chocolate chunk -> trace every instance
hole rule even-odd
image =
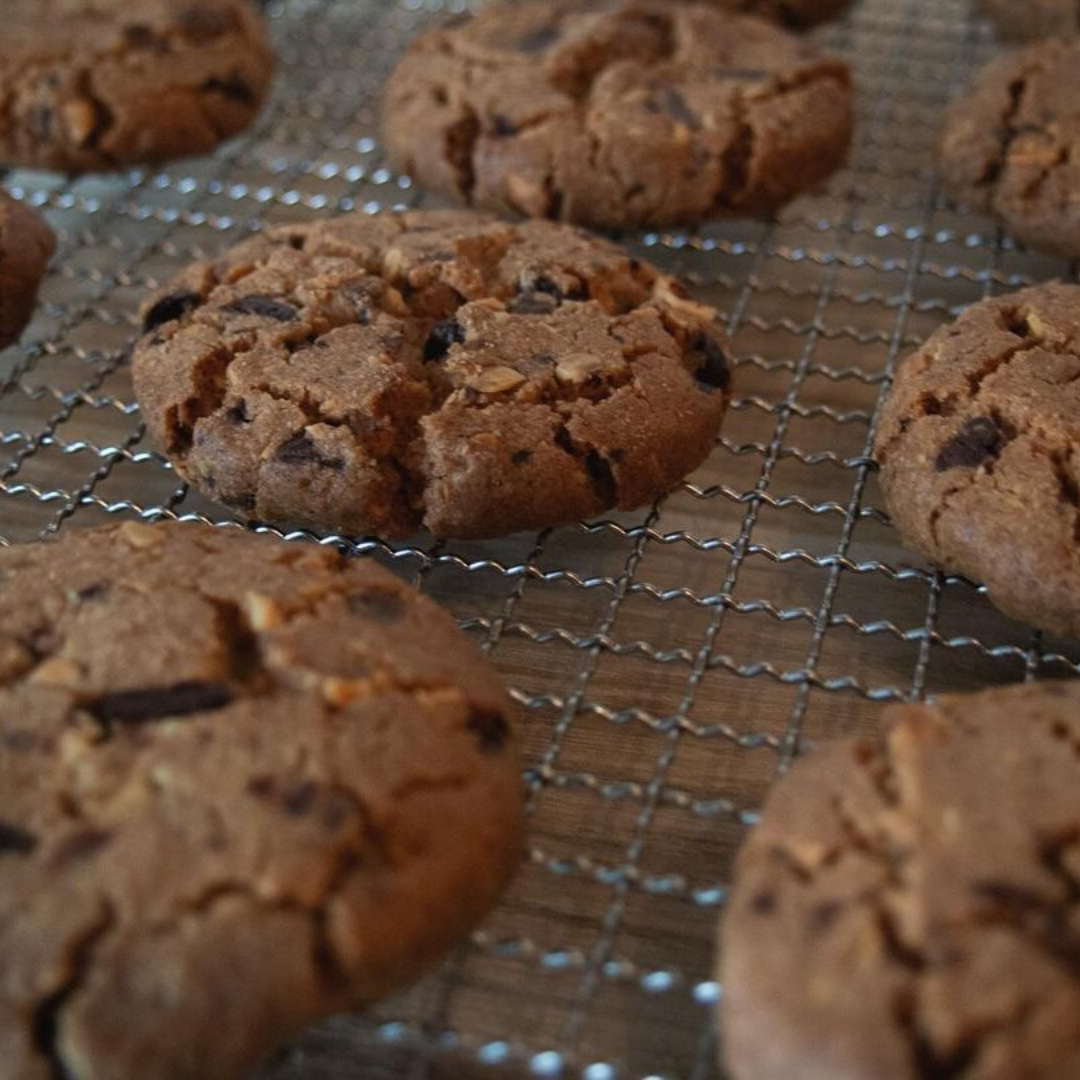
[[[347,602],[348,609],[358,615],[386,625],[402,620],[406,610],[406,604],[401,594],[387,590],[373,590],[373,591],[349,595]]]
[[[568,429],[565,425],[561,425],[556,431],[554,437],[554,441],[561,449],[570,454],[576,454],[577,451]]]
[[[7,854],[29,855],[38,847],[38,840],[34,835],[18,826],[0,819],[0,855]]]
[[[530,291],[548,294],[560,302],[566,299],[580,301],[588,299],[589,292],[587,282],[577,282],[569,290],[565,290],[553,279],[545,274],[539,274],[526,288]]]
[[[252,295],[243,297],[227,306],[225,310],[231,312],[268,318],[282,322],[294,321],[297,316],[297,310],[292,306],[264,295]]]
[[[464,342],[465,338],[465,330],[456,320],[451,318],[435,324],[432,328],[424,345],[423,356],[424,362],[438,361],[445,358],[454,344]]]
[[[330,457],[320,454],[309,433],[305,431],[289,439],[278,447],[274,455],[274,460],[291,465],[316,464],[322,467],[336,471],[343,471],[345,467],[344,459],[337,457]]]
[[[203,298],[200,294],[190,291],[180,291],[163,297],[153,304],[144,317],[143,332],[148,333],[169,322],[181,319],[184,315],[203,304]]]
[[[614,506],[617,500],[617,483],[611,467],[608,461],[594,449],[590,449],[585,455],[584,462],[591,484],[605,506]]]
[[[492,125],[494,134],[499,137],[508,137],[518,134],[518,128],[507,117],[502,114],[495,114],[492,119]]]
[[[525,449],[521,449],[512,454],[511,460],[514,465],[521,465],[527,463],[532,457],[532,451]]]
[[[212,77],[204,81],[201,88],[205,92],[217,92],[230,99],[250,105],[256,101],[256,96],[250,85],[237,73],[233,73],[224,79]]]
[[[233,692],[227,684],[195,681],[187,681],[168,686],[143,688],[106,694],[89,704],[88,709],[98,721],[136,724],[222,709],[233,701]]]
[[[694,373],[695,380],[706,390],[720,390],[726,392],[731,387],[731,371],[728,359],[719,343],[712,336],[702,333],[696,333],[691,341],[691,350],[701,355],[703,359]]]
[[[239,402],[229,407],[226,411],[225,416],[227,421],[232,424],[237,425],[248,423],[252,420],[248,413],[246,400],[242,399]]]
[[[547,293],[530,291],[521,294],[514,298],[508,306],[508,311],[513,314],[526,315],[548,315],[554,312],[559,305],[559,300]]]
[[[518,51],[531,54],[545,51],[559,39],[560,31],[557,26],[547,25],[531,31],[518,40],[517,45]]]
[[[498,712],[474,707],[470,711],[466,729],[475,736],[482,753],[488,754],[500,751],[508,740],[510,732],[509,726],[504,716]]]
[[[943,445],[935,461],[935,471],[942,472],[957,468],[975,468],[989,460],[995,460],[1014,435],[1009,425],[1001,425],[994,417],[976,417],[965,422],[960,431]]]

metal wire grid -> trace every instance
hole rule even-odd
[[[775,776],[817,741],[874,728],[882,702],[1080,670],[1077,648],[1041,639],[994,612],[974,584],[918,566],[898,546],[881,507],[869,454],[878,410],[898,358],[959,307],[990,293],[1073,272],[1073,267],[1017,250],[986,221],[945,206],[931,164],[943,105],[993,47],[960,0],[863,0],[850,19],[821,33],[823,44],[853,61],[860,89],[858,138],[849,164],[821,193],[802,199],[771,223],[727,223],[692,234],[654,233],[627,239],[647,257],[687,278],[726,314],[739,359],[739,396],[711,461],[649,510],[495,543],[442,543],[284,533],[287,542],[325,542],[384,561],[451,608],[505,676],[525,716],[532,840],[509,899],[439,972],[361,1018],[342,1018],[306,1035],[264,1071],[265,1080],[362,1077],[579,1076],[589,1080],[716,1077],[714,935],[735,851]],[[215,156],[152,173],[74,181],[20,172],[5,177],[16,196],[45,210],[62,241],[38,316],[20,346],[0,356],[0,543],[29,541],[112,517],[187,518],[228,526],[231,516],[188,490],[145,440],[124,362],[142,296],[190,259],[214,252],[264,223],[421,201],[409,182],[382,166],[375,122],[379,87],[405,42],[445,6],[440,0],[277,0],[269,6],[282,68],[273,103],[256,129]]]

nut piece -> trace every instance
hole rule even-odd
[[[711,306],[699,303],[687,297],[681,284],[670,277],[659,277],[654,285],[653,292],[653,299],[670,313],[682,326],[706,324],[711,324],[715,320],[717,313]]]
[[[97,125],[97,115],[91,102],[83,99],[66,102],[61,108],[60,114],[64,126],[74,141],[81,146],[86,144],[93,134]]]
[[[598,375],[606,365],[604,359],[594,354],[579,352],[569,354],[559,359],[556,364],[555,374],[558,381],[564,383],[580,384],[588,381],[591,376]]]
[[[526,382],[524,375],[508,366],[496,366],[484,370],[466,380],[468,386],[482,393],[494,394],[512,390]]]
[[[135,522],[126,522],[119,528],[118,533],[129,546],[137,550],[148,550],[160,546],[164,541],[164,536],[156,529],[151,526]]]
[[[259,632],[273,631],[284,625],[287,620],[284,609],[272,598],[253,592],[247,592],[244,597],[244,609],[249,623],[252,629]]]
[[[33,683],[67,686],[74,686],[80,681],[82,674],[80,667],[70,659],[60,658],[54,658],[44,662],[37,667],[29,677],[29,681]]]
[[[376,688],[370,679],[348,679],[336,677],[323,679],[321,686],[323,696],[327,703],[336,708],[343,708],[353,702],[371,697]]]

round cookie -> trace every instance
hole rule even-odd
[[[32,314],[39,285],[55,247],[55,238],[46,224],[32,211],[0,191],[0,350],[16,341]]]
[[[888,730],[881,741],[851,740],[817,748],[777,785],[739,858],[721,939],[722,1037],[730,1070],[738,1080],[907,1080],[948,1077],[965,1080],[1054,1080],[1080,1075],[1080,827],[1080,682],[1028,686],[887,709]]]
[[[58,170],[70,173],[116,169],[206,152],[249,126],[268,93],[274,63],[262,19],[249,0],[142,0],[134,6],[127,0],[4,0],[4,31],[0,41],[0,164]]]
[[[941,328],[901,367],[883,411],[876,447],[881,483],[892,519],[906,545],[937,564],[987,584],[992,602],[1009,614],[1055,634],[1080,637],[1080,286],[1051,284],[975,304],[953,325]]]
[[[784,25],[796,28],[802,28],[837,17],[850,6],[851,0],[716,0],[721,6],[730,10],[769,19]]]
[[[841,164],[853,129],[849,69],[771,24],[700,3],[671,4],[656,0],[528,0],[485,8],[478,16],[453,20],[417,39],[391,76],[384,96],[383,129],[390,162],[426,187],[480,207],[613,228],[687,224],[718,216],[767,214],[820,181]]]
[[[520,858],[523,798],[508,700],[493,674],[443,612],[376,566],[318,548],[196,526],[123,524],[0,552],[0,1059],[4,1076],[20,1080],[154,1078],[158,1080],[234,1080],[306,1022],[366,1003],[414,976],[458,939],[493,904]]]
[[[1051,37],[1074,37],[1080,30],[1080,0],[979,0],[979,7],[985,16],[991,20],[1003,37],[1011,40],[1030,41]]]
[[[940,157],[945,187],[957,199],[979,211],[997,216],[1012,235],[1026,244],[1068,257],[1080,255],[1080,202],[1075,195],[1080,185],[1080,37],[1070,41],[1046,40],[1004,56],[988,65],[979,75],[970,91],[951,105],[945,121]]]
[[[680,286],[616,246],[565,226],[540,221],[514,225],[470,211],[346,216],[317,224],[279,227],[181,275],[145,308],[145,335],[134,351],[134,386],[150,433],[184,476],[206,493],[249,517],[336,531],[403,536],[425,527],[439,536],[487,537],[574,521],[613,508],[634,509],[666,491],[709,454],[731,393],[725,341],[712,309],[688,300]]]

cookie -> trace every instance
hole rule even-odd
[[[950,107],[945,123],[940,157],[944,181],[949,194],[980,212],[997,216],[1012,235],[1027,245],[1068,257],[1080,255],[1080,129],[1080,37],[1071,41],[1045,40],[995,60],[979,74],[972,89]]]
[[[689,300],[680,286],[616,246],[565,226],[540,221],[514,225],[474,212],[349,215],[317,224],[279,227],[183,274],[145,307],[145,335],[134,350],[134,385],[149,432],[185,478],[205,493],[250,518],[345,532],[405,536],[423,527],[440,536],[487,537],[574,521],[616,507],[629,510],[653,500],[702,462],[713,446],[731,389],[726,343],[712,309]]]
[[[1031,41],[1051,37],[1064,37],[1075,36],[1080,28],[1080,0],[979,0],[979,7],[983,14],[992,21],[1002,36],[1010,40]]]
[[[739,858],[722,936],[720,967],[724,1054],[737,1080],[914,1080],[945,1077],[969,1080],[1064,1080],[1080,1074],[1080,686],[1061,682],[945,698],[935,705],[901,705],[887,711],[888,730],[882,739],[845,741],[816,749],[777,785]]]
[[[494,903],[520,857],[523,798],[507,699],[495,677],[445,614],[380,568],[322,549],[198,526],[125,524],[0,551],[0,1073],[12,1080],[127,1080],[234,1080],[304,1023],[381,997],[440,955]]]
[[[837,17],[849,7],[851,0],[717,0],[720,6],[732,11],[745,13],[772,20],[786,26],[799,29]]]
[[[883,412],[876,445],[882,487],[891,516],[905,544],[940,566],[987,584],[991,601],[1008,614],[1055,634],[1080,637],[1080,286],[1051,284],[975,304],[953,325],[941,328],[901,367]]]
[[[39,285],[55,247],[55,239],[50,229],[36,214],[0,191],[0,350],[16,340],[31,317]]]
[[[489,7],[473,18],[452,20],[416,40],[390,78],[384,98],[383,132],[391,164],[430,189],[480,207],[613,228],[692,224],[717,216],[768,214],[829,175],[844,158],[852,131],[852,97],[848,67],[773,25],[702,3],[671,4],[652,0],[528,0]]]
[[[274,63],[261,16],[248,0],[142,0],[134,6],[126,0],[4,0],[4,31],[0,41],[0,164],[58,170],[73,174],[122,168],[204,153],[250,125],[268,93]]]

